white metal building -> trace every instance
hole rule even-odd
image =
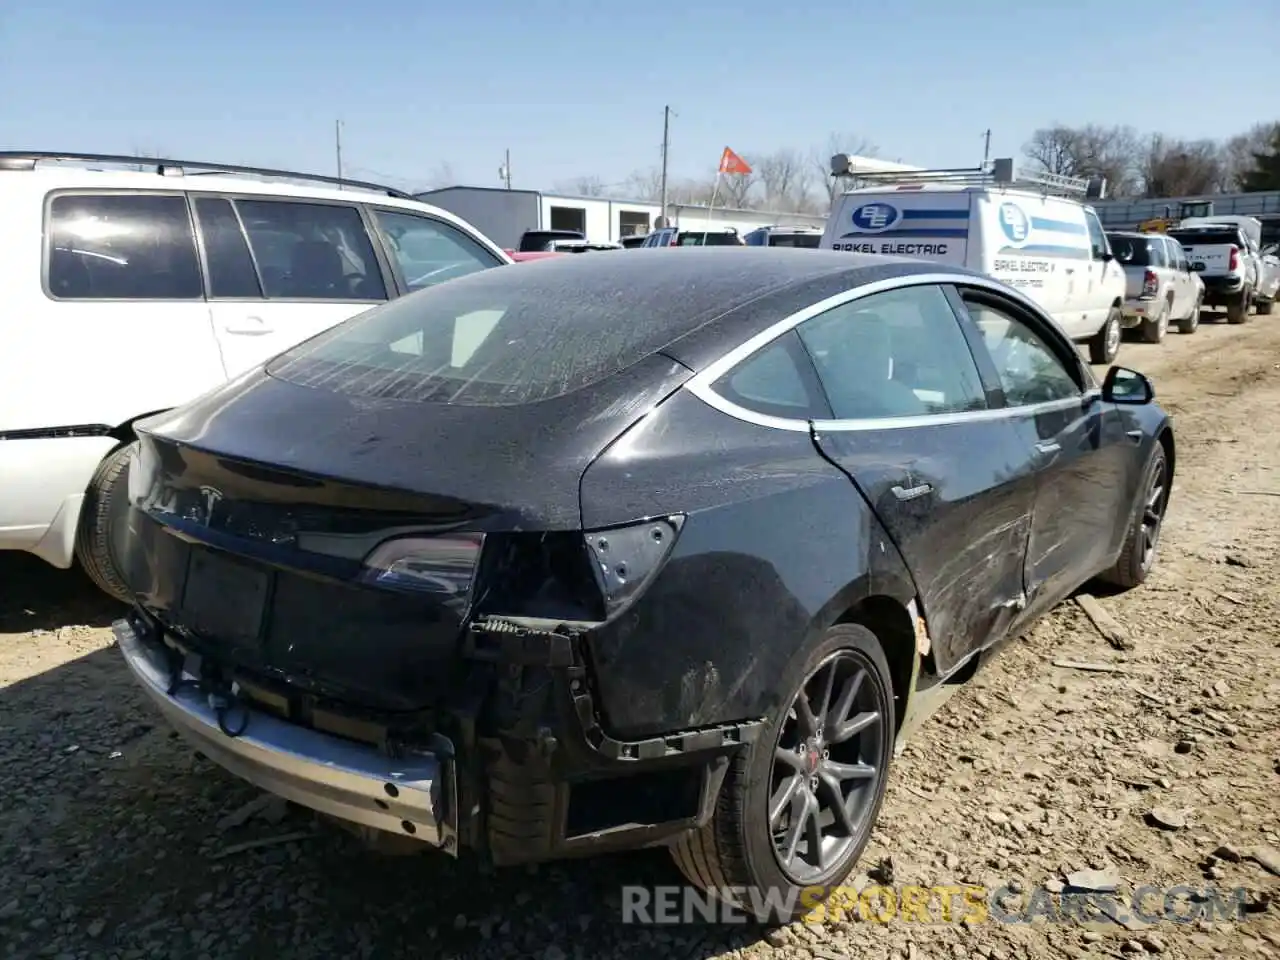
[[[659,203],[554,194],[537,191],[460,185],[419,193],[419,198],[464,218],[505,249],[515,248],[525,230],[563,229],[581,232],[592,242],[617,242],[624,236],[648,234],[655,227],[662,208]],[[762,226],[779,225],[824,226],[826,216],[715,207],[712,211],[702,205],[668,204],[672,225],[684,230],[711,230],[732,227],[742,234]],[[920,169],[903,164],[860,157],[855,159],[858,168],[872,173]]]

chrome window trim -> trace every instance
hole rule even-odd
[[[833,295],[786,317],[731,350],[693,376],[682,388],[709,406],[737,419],[763,427],[800,432],[829,432],[883,430],[950,425],[1056,412],[1086,405],[1102,395],[1095,384],[1076,396],[1036,404],[901,417],[844,419],[793,419],[761,414],[732,402],[715,391],[713,385],[723,376],[755,353],[804,322],[840,306],[880,293],[922,285],[942,284],[984,288],[1018,303],[1039,316],[1046,316],[1044,310],[1021,292],[985,277],[941,272],[916,274],[876,281]]]

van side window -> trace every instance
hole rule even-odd
[[[1085,217],[1091,244],[1091,255],[1093,260],[1100,260],[1105,256],[1109,249],[1105,233],[1096,215],[1091,211],[1085,210]]]
[[[229,199],[216,197],[202,197],[195,200],[196,212],[207,264],[210,298],[256,299],[262,297],[261,287],[241,224]]]
[[[300,300],[376,301],[388,299],[383,276],[361,213],[354,205],[258,199],[235,199],[235,205],[248,238],[267,299]]]
[[[60,299],[191,300],[203,298],[203,286],[188,207],[184,196],[156,194],[117,194],[101,195],[69,194],[54,197],[50,203],[47,229],[47,278],[49,294]]]

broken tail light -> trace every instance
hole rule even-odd
[[[656,576],[672,552],[684,521],[683,514],[631,523],[624,526],[585,532],[584,536],[593,561],[593,569],[605,600],[606,616],[611,617],[620,612],[632,603]]]
[[[420,593],[437,597],[443,602],[464,605],[469,603],[484,541],[484,534],[454,533],[437,536],[411,536],[395,538],[382,542],[365,557],[363,580],[371,585],[407,592]]]

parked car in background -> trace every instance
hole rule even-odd
[[[1187,218],[1167,234],[1182,245],[1192,266],[1199,274],[1205,286],[1205,306],[1226,307],[1227,323],[1237,324],[1246,322],[1258,294],[1261,275],[1261,255],[1248,225],[1222,218]],[[1260,232],[1260,222],[1253,218],[1236,218],[1240,220],[1252,220]]]
[[[823,228],[798,225],[785,225],[761,227],[748,232],[743,239],[746,246],[779,246],[815,249],[819,247],[823,232]]]
[[[903,256],[966,267],[1019,288],[1049,312],[1073,340],[1087,343],[1092,363],[1110,363],[1120,351],[1126,278],[1113,256],[1097,213],[1085,201],[1103,190],[1095,181],[1042,174],[1023,176],[1016,173],[1012,159],[997,159],[990,170],[926,170],[879,174],[859,172],[846,154],[832,158],[833,175],[875,185],[848,191],[836,199],[821,245],[825,248],[890,256]]]
[[[56,567],[68,568],[75,558],[103,591],[125,597],[108,535],[109,518],[122,507],[134,424],[140,417],[168,409],[239,375],[295,343],[386,300],[510,261],[488,238],[454,215],[380,186],[290,172],[131,157],[0,152],[0,218],[6,226],[6,256],[0,260],[0,476],[0,549],[29,551]]]
[[[622,237],[620,243],[626,249],[631,249],[640,247],[644,244],[647,234],[637,234]]]
[[[1138,328],[1143,340],[1150,343],[1161,343],[1172,321],[1181,333],[1192,333],[1198,326],[1200,311],[1204,296],[1204,285],[1197,272],[1193,270],[1185,252],[1177,240],[1163,235],[1113,230],[1106,235],[1112,251],[1126,274],[1126,291],[1124,309],[1126,328]]]
[[[918,693],[963,676],[1094,575],[1133,588],[1151,573],[1174,475],[1173,431],[1144,376],[1115,366],[1099,385],[1062,329],[1036,303],[1001,283],[943,264],[816,251],[696,249],[677,256],[560,257],[535,268],[484,271],[381,307],[290,350],[252,374],[138,427],[143,441],[131,469],[126,571],[137,605],[115,628],[124,662],[164,716],[213,763],[288,799],[425,849],[482,851],[500,866],[667,843],[689,881],[748,910],[771,903],[790,921],[844,881],[875,825],[904,720],[923,711]]]
[[[552,251],[557,241],[586,241],[585,235],[579,231],[547,229],[548,230],[527,230],[522,234],[516,250],[521,253],[536,252],[547,252]]]
[[[1260,281],[1257,302],[1257,312],[1261,315],[1272,314],[1276,299],[1280,296],[1280,245],[1272,244],[1262,250],[1260,256]]]
[[[741,236],[734,227],[711,230],[682,230],[678,228],[662,228],[649,234],[642,245],[644,248],[674,246],[744,246]]]

